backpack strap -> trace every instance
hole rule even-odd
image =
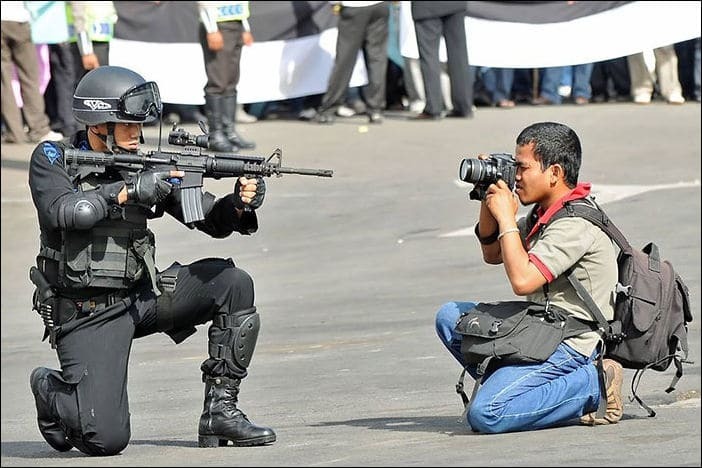
[[[631,252],[633,248],[623,234],[594,200],[579,199],[564,203],[563,208],[555,213],[549,220],[547,224],[566,216],[576,216],[584,218],[602,229],[618,246],[623,252]]]

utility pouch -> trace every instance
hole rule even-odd
[[[592,327],[571,317],[559,307],[524,301],[507,301],[503,302],[481,303],[460,318],[456,326],[456,332],[462,335],[461,351],[468,363],[477,366],[478,374],[483,375],[491,363],[498,366],[509,364],[534,363],[543,362],[549,358],[564,339],[591,330]]]
[[[456,389],[464,404],[464,415],[469,411],[470,405],[490,366],[494,368],[510,364],[542,363],[552,355],[563,340],[569,337],[593,330],[593,326],[577,320],[558,307],[525,301],[506,301],[504,302],[478,303],[475,308],[460,317],[454,330],[462,336],[461,351],[468,365],[477,366],[477,373],[480,377],[475,381],[471,397],[467,397],[464,391],[463,380],[467,369],[462,370]]]

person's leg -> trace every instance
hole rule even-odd
[[[132,338],[135,325],[131,314],[119,303],[107,309],[95,312],[93,316],[79,316],[63,326],[64,332],[58,334],[57,351],[62,371],[38,368],[31,375],[30,384],[36,399],[40,429],[48,427],[52,432],[42,433],[50,444],[59,451],[70,450],[71,444],[87,455],[102,456],[118,454],[127,446],[130,438],[130,422],[127,389],[127,371]],[[59,435],[67,437],[64,442]]]
[[[460,317],[468,313],[475,307],[476,303],[472,302],[448,302],[441,306],[436,315],[435,320],[435,327],[438,337],[462,367],[467,366],[461,352],[461,346],[462,336],[455,331],[455,327]]]
[[[225,41],[224,49],[214,52],[209,49],[205,28],[200,26],[200,41],[204,59],[207,81],[204,88],[205,100],[205,111],[208,124],[208,144],[210,150],[220,152],[238,152],[238,147],[234,147],[225,134],[225,102],[226,92],[230,89],[231,71],[230,58],[228,54],[233,48],[233,44],[229,44]]]
[[[379,123],[380,113],[386,108],[386,80],[388,61],[388,54],[387,49],[388,35],[389,8],[386,2],[370,7],[370,14],[366,29],[365,43],[363,48],[369,82],[362,92],[368,108],[367,112],[372,122]]]
[[[497,68],[496,71],[496,92],[494,98],[494,104],[503,108],[511,108],[515,106],[514,102],[511,98],[511,92],[514,80],[514,68]]]
[[[226,58],[224,65],[226,76],[228,80],[224,90],[222,119],[223,125],[223,130],[225,135],[234,148],[245,149],[254,149],[256,146],[255,142],[247,140],[240,135],[236,130],[237,100],[237,88],[240,76],[240,64],[243,45],[243,40],[242,36],[244,29],[241,21],[228,21],[220,23],[220,30],[223,36],[225,47],[222,52]]]
[[[442,28],[442,22],[437,17],[414,21],[419,52],[419,58],[425,101],[425,105],[424,112],[432,116],[440,116],[444,108],[441,89],[440,74],[441,66],[439,58],[439,47]]]
[[[333,66],[328,82],[327,89],[323,96],[318,111],[320,115],[325,117],[318,121],[324,123],[330,123],[334,120],[331,114],[335,107],[342,103],[347,91],[357,57],[358,52],[361,48],[364,38],[363,29],[359,28],[358,24],[365,24],[367,12],[361,11],[365,8],[347,7],[341,9],[338,26],[338,35],[336,45],[336,54]]]
[[[467,54],[467,49],[465,27],[465,12],[459,12],[447,16],[443,24],[443,30],[447,51],[447,62],[451,93],[452,113],[458,116],[472,116],[474,77],[469,68],[469,60]]]
[[[540,86],[539,84],[540,94],[539,99],[535,100],[535,104],[561,104],[562,98],[558,92],[558,88],[562,77],[563,67],[548,67],[540,70]]]
[[[6,141],[9,143],[23,143],[27,141],[26,135],[24,129],[21,111],[17,103],[12,85],[14,66],[13,49],[16,43],[16,38],[20,32],[20,23],[8,21],[2,21],[1,44],[1,65],[2,85],[0,95],[2,114],[6,129]]]
[[[640,104],[646,104],[650,103],[654,87],[653,81],[650,73],[647,67],[643,53],[639,53],[627,56],[627,60],[630,77],[631,88],[631,92],[634,102]]]
[[[72,107],[73,94],[76,86],[75,78],[75,72],[74,57],[69,43],[61,43],[50,45],[51,69],[52,80],[54,84],[56,116],[56,119],[60,125],[61,132],[66,136],[72,136],[80,127],[73,114]]]
[[[13,52],[18,77],[20,84],[21,93],[23,104],[23,114],[29,130],[28,134],[30,141],[38,141],[47,136],[50,131],[49,120],[45,112],[44,98],[39,89],[40,80],[39,67],[39,59],[36,47],[31,38],[31,29],[29,23],[23,23],[18,33],[16,46]]]
[[[572,89],[571,95],[573,98],[576,104],[583,104],[589,101],[592,96],[592,92],[590,84],[590,81],[594,65],[592,62],[587,64],[581,64],[572,67],[573,74]]]
[[[496,433],[531,430],[549,427],[581,416],[593,410],[599,404],[600,388],[597,370],[591,358],[583,356],[562,342],[549,359],[543,363],[506,366],[499,368],[486,377],[471,404],[467,422],[473,430],[485,433]]]
[[[669,45],[654,49],[654,54],[656,62],[656,73],[661,94],[666,101],[672,104],[680,104],[684,103],[684,99],[682,95],[682,90],[678,75],[678,59],[673,45]]]
[[[138,330],[138,335],[148,334],[154,329],[166,332],[177,344],[195,331],[194,326],[212,321],[208,331],[208,358],[201,364],[202,378],[206,385],[204,408],[199,424],[199,446],[204,447],[214,447],[224,445],[229,441],[238,446],[267,444],[277,440],[273,429],[254,425],[237,406],[240,383],[246,376],[256,344],[260,325],[260,317],[254,305],[254,286],[251,277],[244,271],[235,267],[231,259],[208,258],[188,265],[171,267],[160,278],[169,277],[175,285],[171,292],[165,292],[160,298],[156,309],[157,319],[144,321],[151,324],[149,329]]]

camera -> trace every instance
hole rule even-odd
[[[488,159],[463,159],[460,165],[459,176],[462,181],[475,184],[469,195],[470,200],[484,200],[489,185],[495,183],[500,179],[504,180],[512,191],[515,186],[515,179],[517,167],[517,162],[511,154],[507,153],[491,153]]]

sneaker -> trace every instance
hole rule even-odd
[[[302,110],[298,115],[298,120],[309,121],[314,120],[317,114],[317,113],[316,109],[312,108]]]
[[[35,402],[37,410],[37,421],[40,432],[48,444],[56,450],[62,452],[70,450],[73,446],[68,440],[66,434],[59,424],[52,416],[49,402],[45,399],[49,391],[49,386],[48,377],[52,370],[42,367],[38,367],[30,374],[30,386],[35,398]]]
[[[674,93],[669,96],[666,100],[668,104],[678,105],[683,104],[685,103],[685,99],[682,95],[678,93]]]
[[[621,388],[623,381],[623,367],[617,362],[610,359],[603,359],[603,366],[605,374],[607,407],[603,418],[597,418],[596,412],[592,412],[582,416],[580,419],[581,423],[587,425],[599,425],[616,424],[621,418],[623,414],[623,405],[621,392]]]
[[[353,109],[345,105],[340,105],[336,110],[336,115],[340,117],[347,118],[356,115],[356,111]]]
[[[235,121],[238,123],[253,123],[257,122],[258,118],[254,116],[247,113],[244,109],[243,104],[238,104],[236,108]]]
[[[37,139],[32,139],[32,142],[51,141],[59,141],[63,139],[64,135],[58,132],[56,132],[52,130],[49,131],[49,132]]]
[[[651,101],[651,95],[647,94],[636,94],[635,96],[634,94],[633,102],[637,104],[649,104]]]

